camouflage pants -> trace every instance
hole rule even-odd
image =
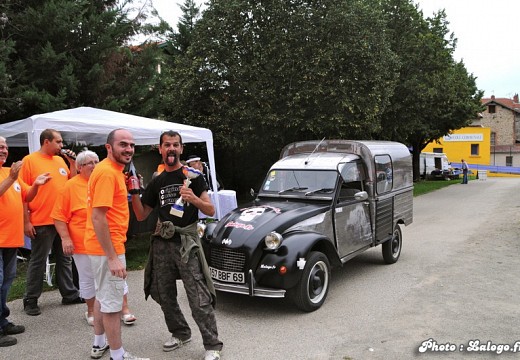
[[[176,279],[180,278],[183,282],[193,317],[201,333],[205,350],[222,350],[223,343],[218,338],[217,325],[213,307],[211,303],[212,299],[204,278],[199,260],[196,255],[191,254],[188,263],[181,262],[180,249],[180,243],[165,240],[155,237],[151,244],[152,248],[150,253],[152,257],[152,280],[150,290],[150,296],[161,306],[169,332],[175,337],[181,340],[186,340],[191,337],[191,330],[179,306],[177,299],[177,288]]]

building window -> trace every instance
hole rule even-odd
[[[488,105],[488,112],[491,113],[496,113],[496,106],[494,105]]]
[[[471,156],[478,156],[479,154],[479,144],[471,144]]]
[[[436,153],[443,153],[443,148],[433,148],[433,152]]]
[[[512,166],[513,162],[513,156],[506,156],[506,166],[508,166],[512,167],[513,165]]]
[[[491,135],[490,140],[490,144],[491,146],[495,146],[496,137],[496,133],[495,132],[491,132],[490,137]]]

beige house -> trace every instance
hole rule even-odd
[[[478,126],[487,127],[491,129],[491,148],[490,165],[520,167],[520,106],[518,93],[512,99],[504,98],[496,98],[494,95],[490,98],[483,98],[481,103],[486,107],[485,111],[480,114],[479,119],[474,121],[471,125]]]

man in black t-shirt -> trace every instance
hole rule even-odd
[[[185,227],[198,221],[198,208],[188,203],[184,205],[184,213],[182,217],[173,216],[170,212],[172,207],[180,196],[180,191],[184,184],[186,177],[183,171],[184,167],[170,172],[164,171],[160,174],[151,180],[141,198],[141,202],[153,209],[158,207],[159,219],[161,222],[170,221],[176,226]],[[200,197],[202,193],[207,191],[207,186],[205,180],[201,175],[191,180],[190,188],[195,196]],[[174,238],[179,238],[178,233]],[[187,200],[184,196],[182,200]]]
[[[179,278],[183,281],[193,317],[202,335],[206,360],[219,360],[223,343],[219,340],[213,305],[215,300],[215,292],[197,233],[198,210],[208,216],[213,216],[215,209],[208,195],[206,182],[202,176],[195,177],[189,186],[185,186],[187,170],[180,162],[180,156],[183,151],[182,136],[174,130],[161,134],[159,148],[165,167],[165,171],[153,178],[144,191],[142,198],[137,194],[132,195],[132,206],[137,220],[142,221],[156,208],[158,208],[158,226],[151,238],[150,253],[145,272],[145,296],[150,295],[161,306],[168,329],[173,336],[163,345],[163,351],[173,351],[191,340],[191,330],[184,317],[177,301],[177,289],[175,279]],[[184,202],[182,217],[176,216],[177,212],[171,210],[181,196]]]

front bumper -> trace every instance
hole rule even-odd
[[[242,284],[226,283],[215,280],[213,282],[215,289],[221,291],[246,295],[259,297],[276,298],[285,298],[286,289],[275,289],[269,288],[257,287],[252,270],[250,269],[248,273],[249,284]]]

